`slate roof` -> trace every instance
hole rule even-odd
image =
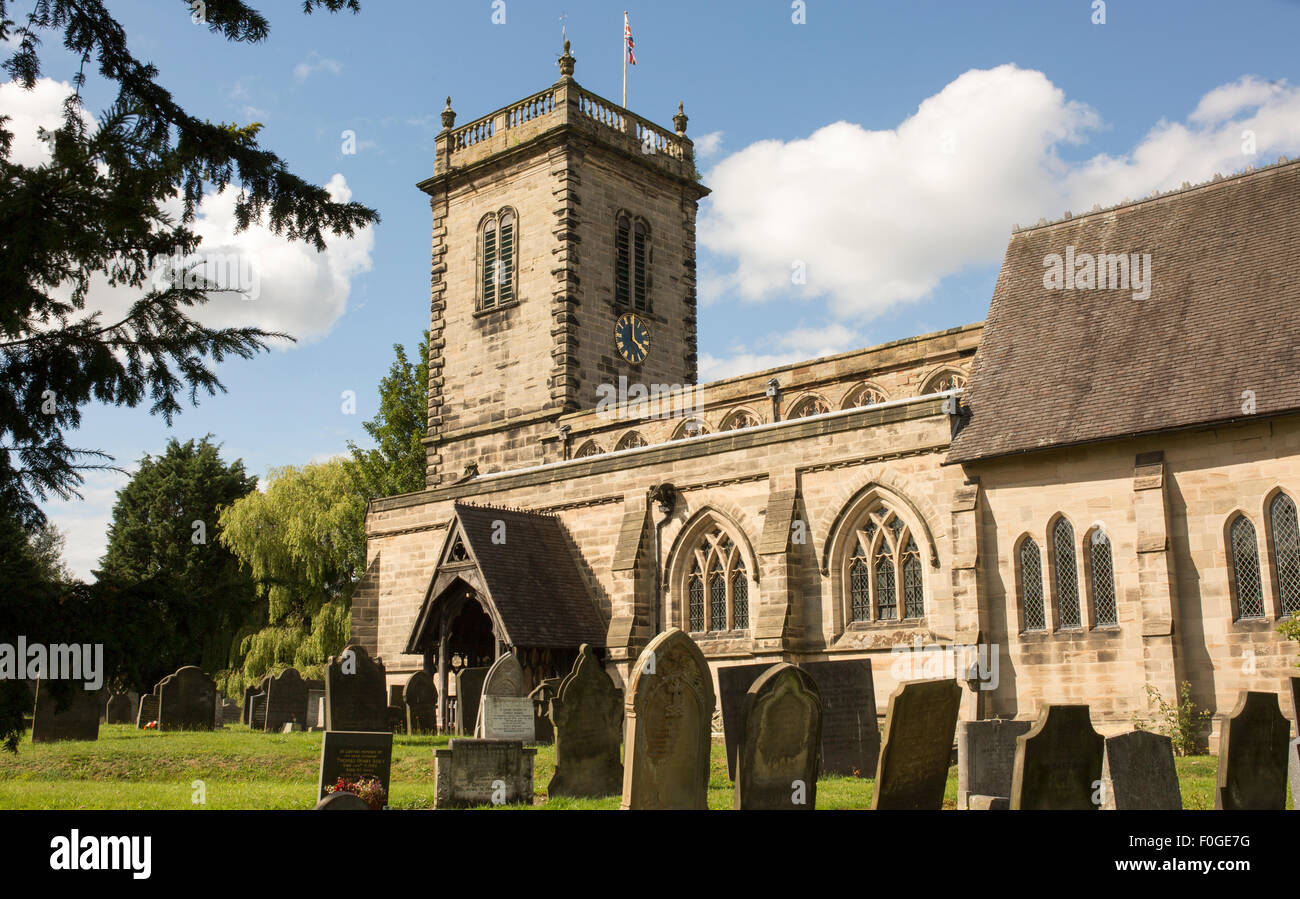
[[[492,602],[507,633],[503,636],[513,647],[576,648],[585,643],[604,648],[607,627],[579,566],[577,551],[558,517],[534,512],[457,503],[453,506],[470,553],[476,561]],[[501,533],[497,520],[504,524],[504,543],[493,543],[493,533]]]
[[[947,461],[958,462],[1300,410],[1300,160],[1192,187],[1140,202],[1014,233],[1008,246],[972,372],[967,400],[972,412],[970,423],[954,438]],[[1134,299],[1132,290],[1047,289],[1043,284],[1047,254],[1065,255],[1067,244],[1077,253],[1150,254],[1153,275],[1148,299]],[[1255,413],[1245,410],[1251,390]]]

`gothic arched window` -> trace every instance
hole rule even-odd
[[[828,402],[821,397],[811,393],[797,401],[791,409],[787,417],[789,419],[794,419],[831,412]]]
[[[633,430],[628,432],[620,438],[615,447],[615,451],[647,446],[648,444],[644,437],[637,431]]]
[[[1093,618],[1095,627],[1112,627],[1117,625],[1117,606],[1111,542],[1104,528],[1099,526],[1093,529],[1085,543],[1085,556],[1089,571],[1088,581]]]
[[[1296,504],[1288,494],[1280,492],[1271,501],[1269,510],[1270,524],[1270,535],[1275,578],[1282,616],[1300,614],[1300,528],[1297,523],[1297,513]]]
[[[886,401],[886,396],[880,389],[871,384],[861,384],[854,388],[847,394],[841,408],[846,409],[877,404]]]
[[[574,454],[574,458],[583,458],[598,455],[604,452],[603,448],[593,440],[587,440]]]
[[[707,424],[703,421],[697,418],[693,418],[685,421],[680,424],[674,433],[673,440],[679,439],[700,436],[710,433]]]
[[[919,548],[909,526],[886,504],[876,503],[853,530],[843,575],[849,621],[887,621],[922,618],[925,614],[924,583]]]
[[[1078,629],[1081,625],[1080,602],[1077,565],[1074,547],[1073,528],[1065,517],[1059,517],[1052,530],[1052,536],[1057,624],[1060,629]]]
[[[516,219],[514,211],[508,208],[484,218],[480,230],[480,309],[489,309],[505,305],[515,300],[516,248]]]
[[[629,306],[641,312],[649,309],[649,267],[651,260],[649,227],[644,220],[620,213],[616,220],[615,273],[615,303],[620,306]]]
[[[922,395],[927,395],[967,387],[967,377],[963,372],[956,370],[945,370],[931,377],[922,391]]]
[[[747,409],[741,408],[733,410],[724,418],[720,428],[721,431],[733,430],[755,426],[760,423],[755,415]]]
[[[1255,528],[1245,515],[1238,514],[1232,522],[1229,530],[1230,540],[1230,555],[1235,593],[1236,619],[1264,618],[1265,614],[1262,591],[1262,582]]]
[[[1021,543],[1019,550],[1020,588],[1020,601],[1024,631],[1046,631],[1041,555],[1038,545],[1031,537],[1026,536]]]
[[[687,621],[690,632],[707,631],[713,632],[749,628],[748,577],[745,563],[738,546],[721,526],[714,526],[700,537],[691,551],[693,556],[690,570],[686,580],[687,610]]]

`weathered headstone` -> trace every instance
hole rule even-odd
[[[1300,736],[1300,676],[1291,676],[1288,679],[1292,704],[1292,711],[1297,730],[1297,736]]]
[[[217,690],[215,681],[200,669],[194,666],[185,666],[162,680],[158,685],[159,705],[158,718],[159,730],[184,730],[211,731],[214,725]]]
[[[32,743],[76,740],[81,741],[97,741],[100,722],[100,691],[87,691],[81,683],[72,684],[71,689],[64,698],[63,709],[51,691],[49,683],[44,680],[38,680],[31,733]]]
[[[1300,737],[1291,742],[1289,746],[1288,757],[1289,780],[1292,799],[1293,810],[1300,810]]]
[[[535,734],[535,741],[539,743],[554,743],[554,728],[550,716],[551,704],[557,694],[564,677],[552,677],[542,679],[528,695],[534,706]],[[620,700],[619,716],[621,720],[621,698]]]
[[[268,684],[266,702],[266,719],[262,728],[267,732],[275,733],[282,732],[285,724],[292,723],[304,726],[306,722],[307,710],[307,686],[300,673],[294,668],[287,668],[272,678]]]
[[[141,696],[136,722],[137,729],[142,729],[152,722],[156,722],[158,718],[159,698],[156,693],[149,693]]]
[[[338,791],[328,795],[319,801],[314,810],[371,810],[369,804],[353,793],[346,791]]]
[[[240,705],[232,700],[223,698],[221,703],[223,724],[228,725],[239,723],[240,714],[241,710]]]
[[[548,796],[598,797],[619,794],[623,780],[623,767],[620,757],[623,695],[607,673],[589,645],[583,643],[572,671],[563,679],[556,694],[549,702],[549,719],[554,726],[555,740],[555,772],[548,786]]]
[[[250,729],[257,731],[265,731],[266,714],[267,708],[266,701],[267,697],[267,693],[256,693],[251,700],[250,723]]]
[[[717,668],[717,702],[720,710],[729,778],[735,781],[736,761],[742,735],[742,725],[748,689],[770,666],[765,664],[747,664]]]
[[[702,652],[685,632],[674,626],[656,636],[645,648],[636,662],[625,698],[625,748],[622,809],[707,809],[707,789],[710,761],[711,725],[714,702],[712,680]]]
[[[1104,751],[1104,738],[1092,728],[1088,705],[1047,705],[1029,732],[1018,738],[1012,785],[1011,806],[1012,810],[1096,810],[1100,808],[1098,795]]]
[[[489,669],[485,667],[463,669],[456,674],[456,704],[455,721],[457,734],[472,736],[478,717],[478,713],[484,680]]]
[[[961,722],[958,726],[958,779],[957,810],[1005,807],[1009,805],[1018,737],[1028,732],[1034,724],[1029,721],[991,719],[987,720]],[[1003,803],[992,802],[993,797],[1004,799]]]
[[[449,747],[435,750],[435,808],[461,808],[481,805],[532,804],[535,748],[526,748],[517,740],[451,739]]]
[[[391,765],[393,734],[389,732],[326,731],[323,738],[318,784],[318,799],[326,797],[325,786],[336,785],[340,778],[349,784],[368,779],[377,779],[387,793],[390,787]]]
[[[1102,775],[1102,809],[1107,810],[1175,810],[1183,808],[1171,738],[1163,735],[1141,731],[1132,731],[1105,739]]]
[[[781,663],[770,667],[748,688],[741,724],[741,743],[738,753],[734,804],[737,809],[811,810],[815,808],[817,779],[819,774],[822,733],[822,703],[814,680],[807,672],[791,664]]]
[[[868,778],[877,770],[881,741],[871,663],[867,659],[803,662],[800,666],[810,674],[817,686],[823,706],[822,749],[822,773]]]
[[[249,685],[244,688],[241,706],[240,723],[251,727],[252,717],[252,698],[261,691],[257,685]]]
[[[1227,810],[1280,810],[1285,808],[1288,745],[1290,741],[1290,723],[1281,713],[1277,693],[1243,691],[1234,710],[1222,723],[1215,808]]]
[[[483,685],[475,736],[486,739],[534,741],[535,735],[533,701],[527,697],[524,671],[513,652],[507,652],[498,658],[486,675]]]
[[[427,672],[417,671],[408,679],[403,693],[406,721],[406,730],[407,734],[436,733],[437,700],[438,694],[432,678]]]
[[[132,723],[132,717],[135,711],[135,705],[127,693],[113,693],[109,700],[106,711],[106,724],[127,724]]]
[[[213,708],[213,729],[220,729],[224,727],[224,722],[223,701],[218,688],[214,697]]]
[[[351,643],[339,656],[330,658],[326,668],[325,688],[326,694],[326,717],[325,726],[327,731],[355,731],[372,732],[389,730],[385,668],[382,663],[371,659],[363,646]]]
[[[940,810],[942,806],[961,698],[961,688],[955,679],[903,682],[890,697],[874,787],[872,809]]]
[[[309,689],[307,700],[307,729],[323,728],[325,714],[324,709],[324,688],[317,690]]]

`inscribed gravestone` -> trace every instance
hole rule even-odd
[[[436,721],[437,713],[437,691],[432,678],[426,671],[416,671],[407,681],[403,694],[406,717],[406,730],[408,734],[435,733],[437,729]]]
[[[307,729],[323,728],[324,718],[324,688],[317,690],[309,688],[307,703]]]
[[[954,680],[905,681],[890,696],[871,809],[940,810],[942,805],[961,697],[961,686]]]
[[[141,695],[139,709],[136,722],[137,728],[145,728],[149,723],[157,721],[159,704],[159,699],[156,693]]]
[[[523,803],[532,804],[535,748],[525,748],[519,740],[452,739],[448,748],[435,750],[435,809]]]
[[[355,794],[345,791],[340,791],[330,794],[320,800],[314,810],[371,810],[370,805]]]
[[[623,779],[623,767],[620,758],[623,695],[607,673],[589,645],[583,644],[572,670],[562,681],[556,694],[548,703],[549,719],[554,726],[556,771],[548,786],[548,796],[598,797],[619,794]]]
[[[330,658],[326,668],[325,688],[326,696],[326,731],[361,731],[365,732],[388,731],[389,727],[385,669],[381,662],[371,659],[365,647],[351,643],[339,656]]]
[[[507,652],[497,659],[486,675],[483,685],[475,736],[486,739],[534,741],[535,735],[533,701],[526,696],[524,671],[513,652]]]
[[[267,697],[265,693],[257,693],[252,698],[250,717],[250,729],[257,731],[264,731],[265,727],[266,713],[266,699]]]
[[[709,772],[712,715],[715,697],[709,671],[701,650],[681,629],[673,627],[655,637],[639,656],[630,681],[625,702],[625,757],[622,809],[707,809],[707,788]]]
[[[38,680],[36,686],[36,698],[31,733],[32,743],[76,740],[87,741],[97,740],[100,721],[100,700],[99,691],[88,691],[81,683],[73,684],[64,698],[62,705],[51,690],[48,681]]]
[[[390,786],[391,762],[393,736],[392,732],[326,731],[323,740],[318,785],[318,800],[326,797],[325,786],[336,785],[340,778],[349,783],[367,779],[378,779],[387,794]]]
[[[135,705],[127,693],[113,693],[109,700],[106,711],[106,724],[127,724],[132,723],[132,716],[135,710]]]
[[[1105,739],[1102,775],[1102,808],[1106,810],[1176,810],[1182,808],[1181,797],[1171,738],[1150,732],[1133,731]]]
[[[214,725],[217,690],[215,681],[196,666],[185,666],[162,680],[158,685],[159,705],[158,716],[159,730],[184,730],[211,731]]]
[[[815,682],[807,672],[787,663],[772,666],[749,687],[741,722],[741,744],[738,751],[734,806],[738,809],[811,810],[815,808],[817,778],[819,773],[822,732],[822,705]]]
[[[1012,786],[1011,805],[1012,810],[1096,810],[1100,805],[1094,799],[1100,782],[1105,739],[1092,728],[1088,705],[1048,705],[1041,712],[1033,728],[1018,739]]]
[[[456,674],[456,709],[455,716],[457,733],[463,735],[472,735],[477,719],[483,684],[484,680],[489,669],[485,667],[464,668]]]
[[[974,797],[1000,797],[1008,801],[1011,793],[1017,738],[1030,730],[1034,722],[1025,721],[990,719],[991,720],[961,722],[958,726],[958,780],[957,809],[963,810],[971,809]],[[982,800],[974,800],[982,807],[996,807],[1001,804]]]
[[[271,678],[267,686],[266,705],[266,715],[263,727],[264,731],[274,733],[282,732],[285,724],[294,723],[305,727],[307,704],[307,684],[296,669],[288,668]]]
[[[1219,761],[1215,808],[1229,810],[1280,810],[1285,808],[1287,765],[1287,749],[1290,739],[1290,723],[1281,713],[1277,694],[1253,691],[1244,691],[1231,715],[1223,721],[1219,749]]]
[[[881,742],[871,663],[867,659],[807,662],[799,665],[813,677],[823,704],[822,773],[868,778],[877,768]]]
[[[539,743],[554,743],[554,728],[550,718],[551,704],[567,674],[563,676],[542,679],[529,695],[534,705],[535,731],[535,741]],[[619,714],[621,719],[621,698]]]
[[[721,715],[729,778],[735,781],[736,761],[742,733],[742,722],[749,687],[771,666],[763,664],[749,664],[717,668],[718,698]]]

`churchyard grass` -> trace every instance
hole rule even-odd
[[[0,753],[0,809],[309,809],[313,806],[322,737],[320,733],[262,734],[235,725],[211,733],[141,731],[130,725],[101,725],[97,742],[23,743],[18,754]],[[400,809],[431,809],[434,795],[433,748],[447,745],[447,736],[398,736],[394,739],[391,805]],[[1212,809],[1217,761],[1211,755],[1176,759],[1185,809]],[[817,806],[824,809],[867,808],[871,801],[873,781],[848,777],[825,777],[818,782]],[[554,770],[554,751],[543,744],[536,754],[535,781],[539,809],[617,809],[620,798],[546,800],[545,789]],[[711,809],[731,809],[734,790],[727,778],[725,750],[720,739],[713,742],[708,801]],[[944,807],[955,807],[956,767],[950,768]],[[195,781],[204,781],[206,803],[196,803]]]

